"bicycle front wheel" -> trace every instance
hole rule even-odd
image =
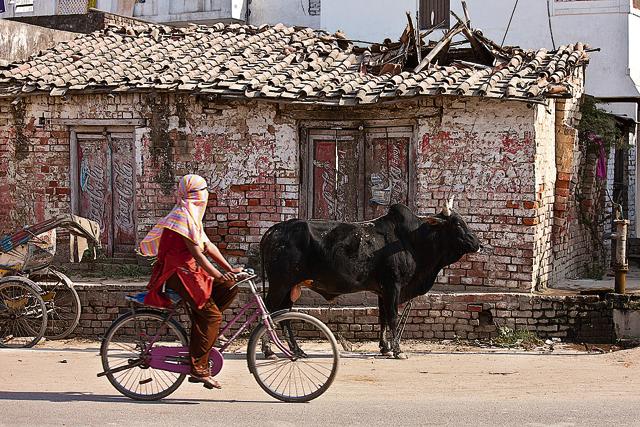
[[[0,284],[0,347],[17,348],[26,348],[31,347],[38,343],[43,336],[47,325],[47,314],[45,304],[35,286],[30,286],[28,281],[7,279]]]
[[[153,346],[175,347],[186,347],[188,343],[186,334],[181,326],[173,319],[168,320],[164,314],[149,310],[141,310],[123,316],[116,320],[107,333],[101,345],[101,355],[103,368],[108,379],[115,388],[124,395],[136,400],[151,401],[166,397],[175,391],[184,381],[186,374],[151,368],[148,362],[148,351],[151,340],[156,339]]]
[[[339,353],[336,340],[332,333],[324,323],[312,316],[297,312],[287,312],[272,317],[274,329],[272,334],[262,325],[256,328],[249,341],[247,353],[249,369],[262,389],[274,398],[287,402],[306,402],[318,397],[326,391],[332,383],[336,375],[339,363]]]

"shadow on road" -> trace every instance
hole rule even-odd
[[[63,353],[67,352],[78,353],[99,353],[99,348],[77,348],[73,347],[57,348],[47,348],[45,347],[41,348],[35,347],[37,348],[3,348],[2,351],[5,352],[20,352],[47,353]]]
[[[598,352],[587,353],[585,352],[565,353],[543,352],[535,352],[519,351],[515,352],[505,351],[410,351],[404,353],[410,358],[413,356],[419,356],[446,355],[482,356],[482,357],[495,355],[496,356],[542,356],[546,357],[550,356],[559,357],[594,356],[602,355]],[[340,357],[347,359],[395,359],[391,356],[384,356],[379,353],[367,352],[361,353],[340,351]]]
[[[0,400],[29,401],[68,402],[90,402],[113,403],[143,404],[166,405],[196,405],[202,403],[248,403],[271,404],[280,404],[284,402],[267,400],[263,401],[251,400],[221,399],[175,399],[167,398],[157,401],[138,401],[127,398],[123,396],[111,395],[103,395],[90,393],[76,392],[50,392],[10,391],[0,391]]]

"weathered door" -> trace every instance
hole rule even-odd
[[[331,130],[315,129],[309,133],[310,164],[310,217],[316,219],[326,219],[344,221],[356,221],[358,217],[358,131],[346,130]]]
[[[79,214],[100,223],[102,244],[108,254],[112,255],[116,252],[131,252],[135,246],[134,181],[134,150],[133,139],[130,134],[109,134],[105,135],[87,134],[77,134],[78,154],[78,175]]]
[[[412,127],[366,127],[362,129],[311,129],[307,131],[307,139],[306,156],[303,160],[307,166],[306,184],[307,217],[314,219],[327,219],[343,221],[357,221],[375,218],[386,213],[390,204],[399,203],[409,205],[410,153]]]
[[[115,134],[111,135],[112,181],[112,216],[113,244],[114,252],[131,253],[135,250],[136,238],[135,232],[134,185],[135,170],[134,163],[134,142],[131,134]]]
[[[379,128],[366,128],[365,137],[366,154],[365,161],[365,183],[366,187],[365,194],[367,198],[365,205],[365,219],[371,219],[386,214],[389,205],[396,203],[409,204],[408,196],[409,178],[409,153],[412,131],[412,127],[383,127]]]

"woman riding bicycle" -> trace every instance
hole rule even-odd
[[[177,205],[147,235],[140,244],[140,250],[143,255],[157,257],[148,286],[149,291],[144,300],[145,304],[161,307],[168,307],[173,304],[164,292],[165,288],[173,290],[189,304],[192,327],[189,346],[191,360],[191,373],[190,382],[202,383],[207,389],[222,387],[209,373],[209,353],[218,335],[223,312],[232,302],[238,291],[234,286],[235,280],[234,273],[240,273],[242,269],[232,267],[205,234],[203,224],[209,194],[206,181],[200,176],[191,174],[183,176],[177,187]],[[226,273],[219,272],[207,258],[208,254],[216,263],[225,269]]]

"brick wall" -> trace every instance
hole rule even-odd
[[[496,325],[529,330],[543,338],[558,337],[565,341],[582,342],[615,342],[615,337],[611,301],[597,296],[553,296],[522,294],[470,293],[457,294],[429,293],[416,299],[410,312],[403,337],[407,339],[487,339],[497,336]],[[77,286],[83,308],[80,323],[75,332],[76,336],[91,338],[102,337],[115,318],[130,309],[130,304],[124,298],[125,293],[141,291],[141,287],[107,285],[98,287],[94,285],[84,286]],[[367,305],[329,307],[324,301],[318,300],[311,291],[305,290],[297,309],[312,315],[327,323],[331,329],[349,340],[378,340],[378,309]],[[229,321],[250,298],[249,290],[245,288],[223,318],[225,322]],[[179,318],[186,327],[189,323],[188,318],[184,315]],[[364,295],[354,295],[355,300],[367,299]]]
[[[174,206],[173,190],[177,177],[190,172],[204,175],[213,190],[204,224],[211,238],[235,261],[255,265],[259,238],[271,224],[299,215],[299,118],[285,107],[267,103],[209,100],[183,95],[151,94],[111,95],[76,95],[67,99],[38,96],[27,97],[15,107],[3,100],[0,104],[0,174],[3,193],[8,195],[0,206],[0,231],[10,231],[20,225],[70,210],[69,127],[51,124],[50,119],[144,119],[147,124],[135,130],[137,235],[139,239]],[[419,215],[439,212],[450,194],[456,194],[455,207],[481,239],[486,251],[466,256],[437,279],[440,290],[532,290],[538,282],[547,283],[551,272],[551,230],[559,204],[554,205],[555,174],[554,113],[516,101],[442,97],[358,110],[359,120],[415,120],[415,202]],[[326,127],[357,110],[325,109],[315,106],[307,114],[325,118]],[[576,252],[567,252],[569,260]]]
[[[51,107],[47,102],[47,98],[39,97],[24,102],[18,101],[13,103],[3,100],[0,104],[0,193],[2,200],[0,204],[0,233],[13,231],[15,228],[45,219],[56,214],[68,212],[70,204],[69,171],[69,133],[65,126],[40,126],[40,117]]]
[[[532,285],[536,288],[544,287],[549,281],[553,268],[553,240],[552,229],[554,222],[554,210],[558,187],[564,187],[563,182],[556,183],[557,174],[556,157],[556,133],[554,108],[556,103],[550,100],[550,105],[536,105],[535,110],[535,133],[536,137],[535,148],[536,152],[535,157],[536,171],[535,186],[536,184],[535,205],[536,215],[533,219],[535,229],[534,238],[534,260],[532,268],[533,280]]]
[[[277,108],[271,104],[237,103],[196,103],[193,97],[177,98],[169,95],[153,101],[148,99],[141,114],[149,118],[149,127],[136,131],[140,139],[142,168],[138,177],[140,190],[138,196],[139,237],[143,237],[150,227],[170,210],[174,202],[173,188],[175,179],[187,173],[197,173],[206,178],[212,191],[205,219],[205,228],[211,239],[229,256],[241,263],[248,263],[257,253],[257,244],[267,228],[277,222],[298,216],[298,149],[297,128],[295,122],[277,116]]]
[[[139,94],[109,96],[95,95],[75,96],[68,99],[32,96],[14,106],[3,100],[0,105],[0,190],[4,196],[0,208],[0,233],[12,232],[17,227],[70,211],[71,201],[69,126],[51,124],[49,119],[146,119],[147,126],[135,130],[137,168],[136,197],[138,237],[143,237],[150,227],[173,207],[175,179],[187,173],[198,173],[205,177],[213,190],[205,219],[205,226],[212,239],[230,256],[238,258],[238,262],[248,263],[249,245],[255,244],[271,224],[297,216],[298,198],[298,149],[297,128],[295,122],[277,116],[277,108],[271,104],[235,103],[218,103],[212,106],[205,102],[197,102],[195,97]]]
[[[463,98],[442,100],[442,117],[430,117],[419,120],[417,155],[417,189],[416,202],[419,212],[425,214],[435,213],[441,209],[450,194],[457,196],[453,207],[466,219],[471,229],[477,233],[485,248],[483,253],[467,255],[438,278],[439,289],[454,290],[491,288],[495,289],[528,290],[532,289],[532,276],[535,226],[537,222],[536,197],[536,146],[535,111],[523,103]]]
[[[627,216],[630,222],[629,229],[629,238],[637,238],[636,227],[636,189],[637,171],[636,167],[637,161],[637,146],[635,145],[635,139],[632,134],[629,139],[633,138],[632,142],[634,143],[628,150],[628,167],[627,171],[628,175],[627,202],[628,208],[628,212]]]

